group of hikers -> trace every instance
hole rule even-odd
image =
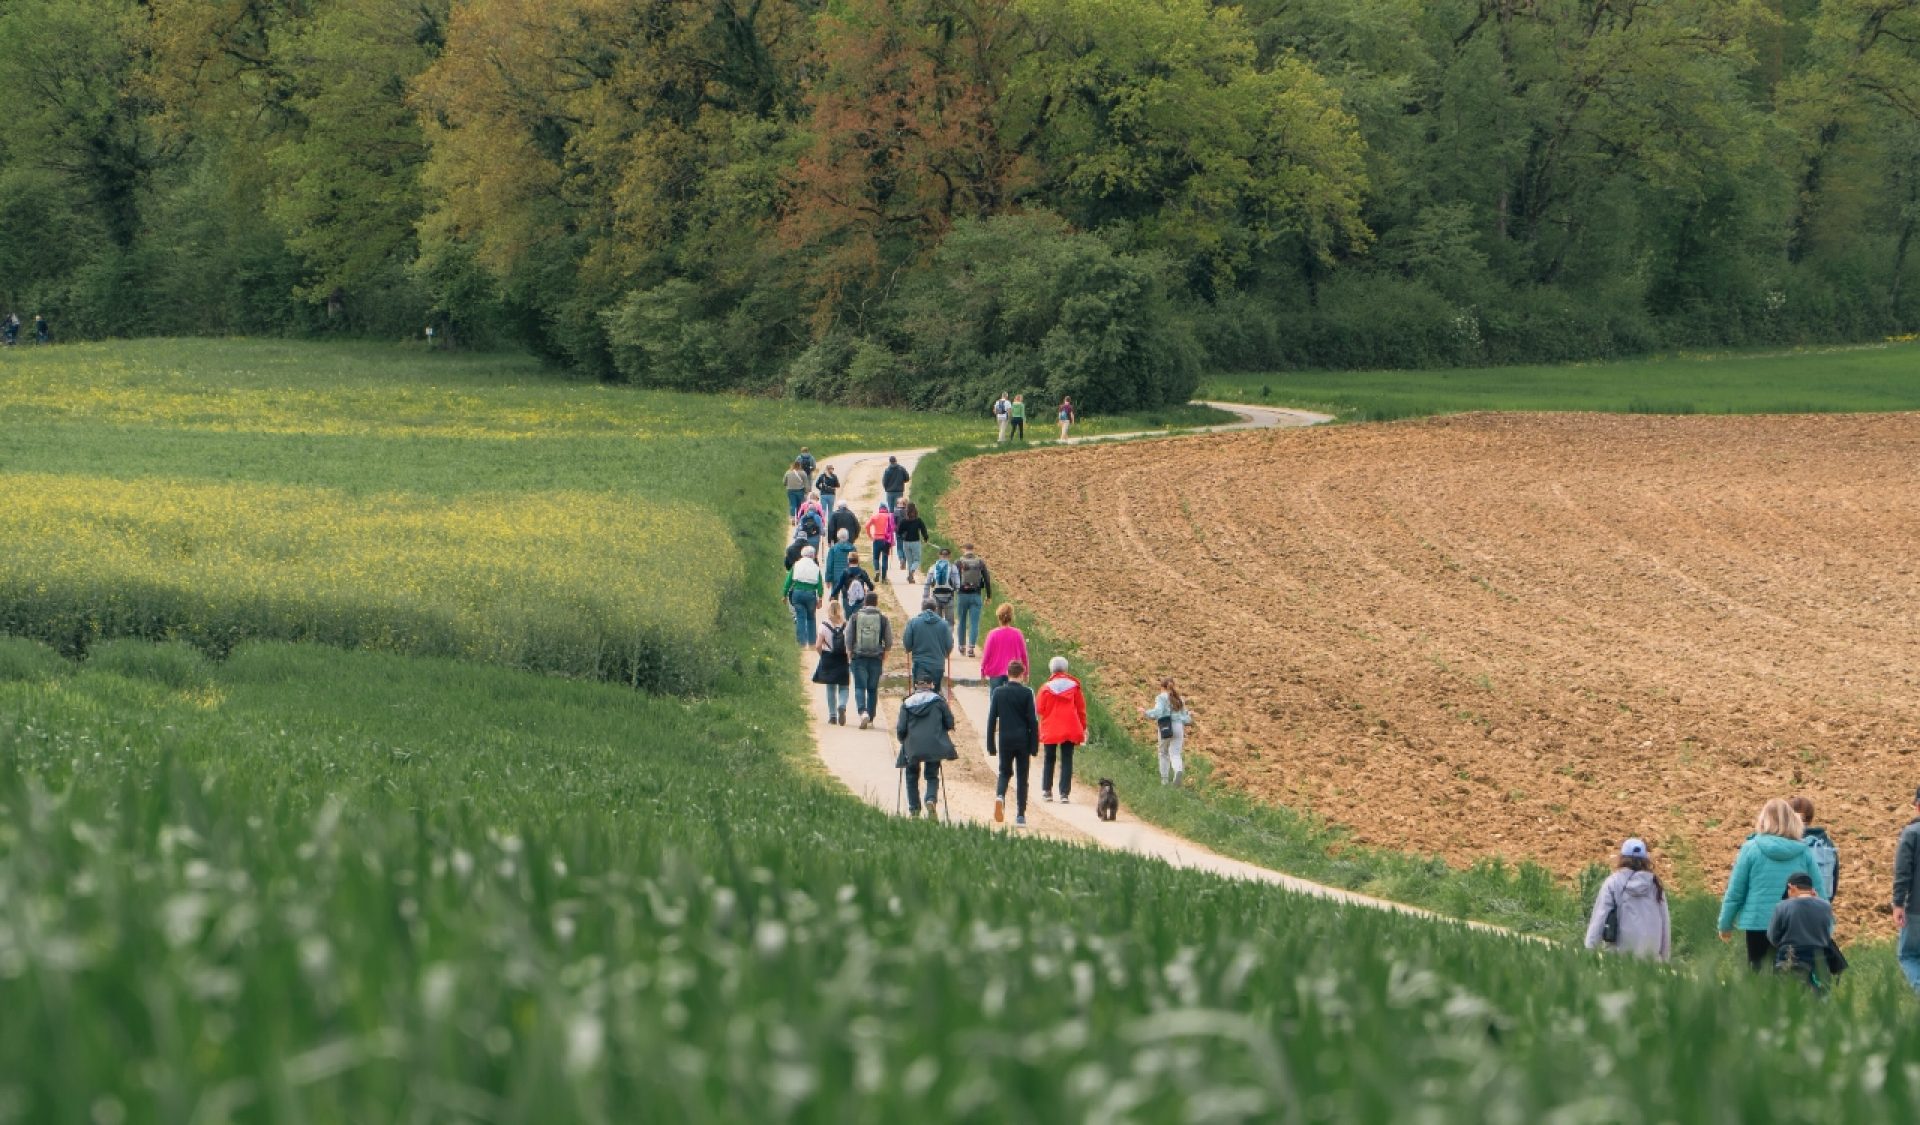
[[[1026,405],[1023,394],[1016,394],[1010,398],[1003,392],[993,404],[992,411],[998,427],[997,442],[1004,443],[1011,437],[1025,441]],[[1059,439],[1065,442],[1068,438],[1071,425],[1078,420],[1077,411],[1069,396],[1064,396],[1054,411],[1059,425]]]
[[[18,313],[9,313],[4,320],[0,322],[0,343],[10,348],[18,343],[22,328],[22,323]],[[33,319],[34,339],[37,344],[49,344],[51,340],[51,328],[44,315],[36,315]]]

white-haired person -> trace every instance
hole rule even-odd
[[[790,605],[794,615],[797,643],[804,647],[813,646],[817,635],[817,613],[824,591],[822,571],[815,557],[815,549],[810,546],[803,548],[800,557],[789,571],[782,592],[783,601]]]
[[[1043,756],[1041,784],[1043,801],[1054,801],[1056,763],[1059,767],[1057,795],[1060,803],[1068,803],[1072,784],[1073,756],[1076,747],[1085,743],[1087,734],[1086,702],[1079,681],[1068,673],[1068,660],[1057,655],[1049,662],[1050,676],[1035,692]]]

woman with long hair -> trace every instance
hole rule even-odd
[[[1029,660],[1024,634],[1013,626],[1014,611],[1010,604],[1002,603],[997,607],[996,614],[998,625],[987,634],[981,656],[981,674],[989,680],[989,695],[1007,681],[1009,664],[1016,662],[1026,665]]]
[[[1804,824],[1785,799],[1768,799],[1756,819],[1754,830],[1740,848],[1724,894],[1717,927],[1722,941],[1730,941],[1735,927],[1745,932],[1749,968],[1757,973],[1770,965],[1772,946],[1767,933],[1774,908],[1784,896],[1788,878],[1798,872],[1811,876],[1817,893],[1824,898],[1832,893],[1803,839]]]
[[[1647,843],[1636,837],[1623,842],[1615,861],[1615,869],[1601,885],[1592,910],[1585,942],[1588,949],[1606,949],[1623,954],[1666,962],[1670,959],[1671,921],[1663,886],[1652,866]]]
[[[921,560],[923,547],[929,537],[927,525],[918,513],[916,505],[911,501],[904,501],[895,529],[895,536],[900,562],[908,568],[907,583],[915,583]]]
[[[849,652],[845,631],[846,618],[839,601],[833,599],[827,603],[823,621],[819,622],[815,644],[819,659],[811,681],[825,686],[828,723],[844,725],[851,680]]]
[[[1161,680],[1161,690],[1152,707],[1142,710],[1142,716],[1156,721],[1158,732],[1158,762],[1162,785],[1180,785],[1184,770],[1183,757],[1185,733],[1194,721],[1172,676]]]

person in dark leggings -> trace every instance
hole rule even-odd
[[[1785,799],[1767,800],[1757,818],[1753,832],[1741,846],[1724,894],[1717,928],[1722,941],[1731,941],[1734,929],[1744,930],[1750,970],[1758,972],[1770,969],[1774,958],[1768,932],[1774,908],[1784,896],[1789,878],[1796,873],[1808,874],[1821,898],[1832,894],[1803,839],[1804,825]]]
[[[1056,762],[1060,766],[1058,800],[1063,804],[1069,801],[1072,779],[1074,748],[1086,741],[1087,727],[1085,698],[1080,683],[1068,673],[1068,660],[1057,655],[1050,662],[1051,677],[1036,691],[1036,706],[1044,755],[1042,770],[1042,801],[1053,801]]]
[[[1005,799],[1010,779],[1016,782],[1016,826],[1025,826],[1031,761],[1039,746],[1039,728],[1033,693],[1025,684],[1025,664],[1016,658],[1007,665],[1005,678],[992,694],[986,733],[986,752],[999,758],[994,817],[995,822],[1003,822]]]

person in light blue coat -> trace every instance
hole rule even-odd
[[[1775,907],[1784,896],[1789,877],[1796,873],[1807,873],[1823,900],[1832,894],[1812,854],[1803,841],[1804,824],[1784,798],[1766,801],[1756,821],[1754,833],[1744,842],[1738,854],[1723,898],[1717,927],[1722,941],[1730,941],[1735,928],[1745,931],[1749,968],[1758,973],[1771,965],[1772,946],[1767,933]]]

